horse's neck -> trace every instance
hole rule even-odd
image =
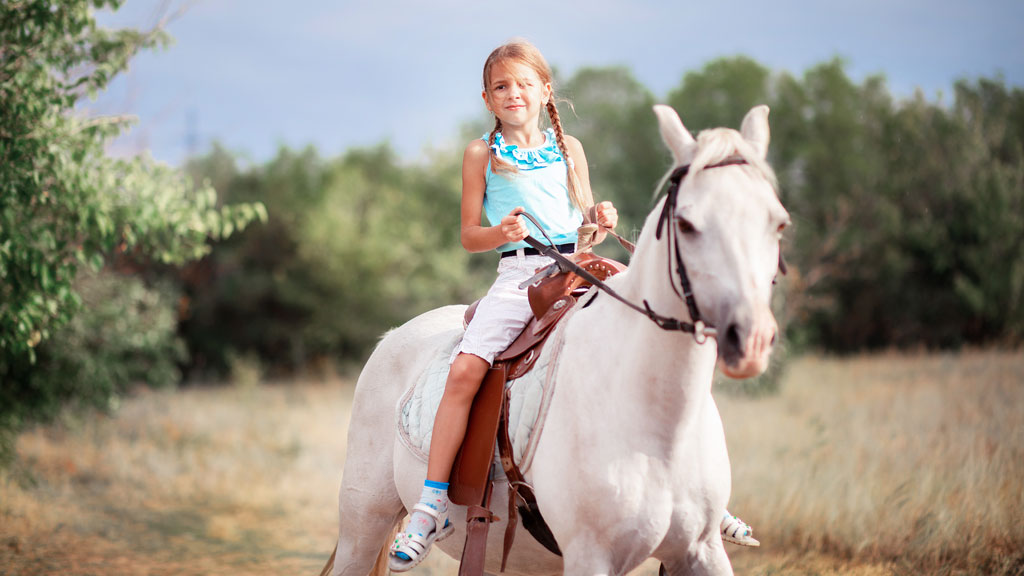
[[[642,314],[631,309],[607,295],[600,295],[592,305],[572,318],[566,342],[569,354],[574,360],[571,370],[583,377],[584,382],[574,382],[576,400],[590,404],[593,418],[632,421],[631,428],[638,426],[660,438],[668,439],[684,433],[709,396],[716,355],[713,340],[697,346],[691,335],[663,330]],[[635,275],[643,270],[631,268],[628,273],[611,278],[608,283],[638,304],[646,297],[665,302],[666,297],[654,298],[661,288],[645,286],[646,296],[635,284],[643,280]],[[672,291],[667,284],[662,289]]]

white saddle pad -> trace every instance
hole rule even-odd
[[[528,470],[543,423],[554,387],[554,377],[558,355],[562,341],[561,335],[566,323],[564,319],[546,342],[538,359],[532,370],[522,377],[511,382],[511,396],[509,408],[509,425],[514,460],[524,473]],[[435,416],[444,391],[452,352],[461,340],[463,333],[459,332],[438,348],[433,358],[419,378],[401,398],[397,407],[400,438],[410,451],[423,461],[427,461]]]

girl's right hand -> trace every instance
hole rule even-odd
[[[523,219],[520,215],[525,209],[521,207],[516,207],[506,216],[502,218],[499,227],[501,232],[508,242],[517,242],[522,240],[529,235],[528,230]]]

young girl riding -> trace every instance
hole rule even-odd
[[[585,154],[579,140],[565,134],[555,105],[550,67],[537,49],[526,41],[512,41],[492,51],[483,68],[483,101],[495,118],[495,128],[483,138],[470,142],[464,153],[462,173],[461,242],[469,252],[499,251],[498,277],[480,303],[454,355],[432,432],[427,475],[420,501],[414,508],[409,523],[390,548],[390,569],[397,572],[410,570],[426,556],[433,542],[449,536],[454,528],[448,518],[447,480],[464,436],[471,404],[492,361],[520,334],[532,315],[526,291],[518,286],[552,261],[522,241],[528,235],[540,237],[542,232],[519,216],[524,211],[534,215],[563,254],[576,250],[577,231],[586,212],[594,205]],[[600,230],[613,230],[618,223],[617,211],[610,202],[602,202],[593,207]],[[546,112],[552,127],[542,130],[540,124],[541,111]],[[483,214],[493,226],[482,225]]]

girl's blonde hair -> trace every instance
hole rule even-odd
[[[483,82],[484,90],[490,93],[490,75],[492,67],[500,62],[511,61],[525,66],[534,70],[543,84],[553,84],[551,69],[543,56],[537,48],[525,40],[512,40],[495,49],[486,59],[483,71]],[[593,202],[584,197],[584,193],[574,168],[574,164],[565,143],[565,136],[556,105],[554,91],[545,106],[556,137],[556,141],[567,167],[567,186],[570,199],[575,206],[585,213]],[[491,147],[491,172],[516,172],[518,168],[503,159]],[[495,125],[489,136],[488,144],[493,147],[497,133],[503,128],[500,119],[495,116]]]

